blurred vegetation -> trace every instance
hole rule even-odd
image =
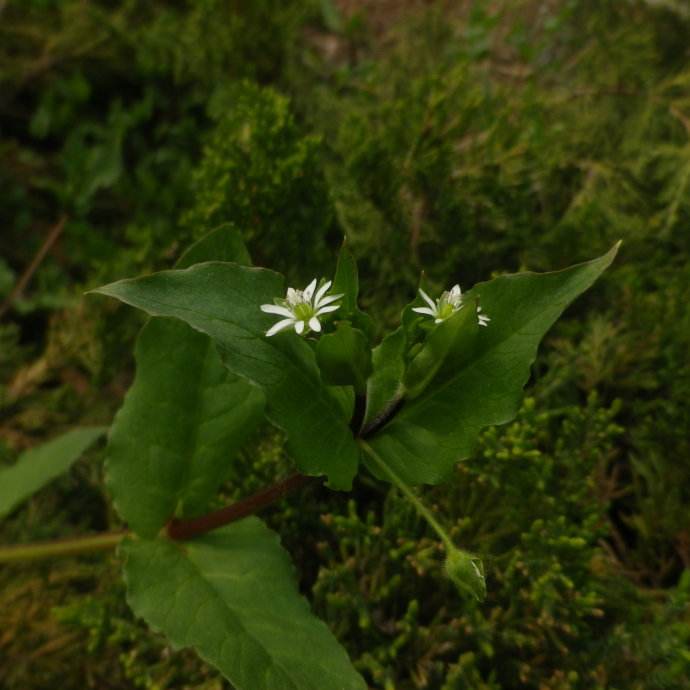
[[[184,1],[11,0],[0,5],[0,304],[9,295],[53,229],[65,223],[29,283],[0,316],[0,464],[76,423],[109,423],[132,376],[131,347],[141,320],[135,313],[81,294],[98,283],[171,265],[186,244],[220,222],[233,222],[242,230],[258,262],[281,268],[297,281],[330,271],[341,235],[346,233],[360,262],[364,306],[389,325],[412,295],[422,268],[436,288],[520,269],[549,270],[591,257],[623,238],[620,259],[600,284],[568,311],[542,347],[524,408],[514,424],[486,431],[474,457],[459,467],[450,485],[423,491],[463,546],[485,557],[490,596],[481,606],[459,599],[443,574],[439,545],[396,492],[362,476],[352,497],[313,488],[266,514],[299,564],[303,590],[340,638],[372,687],[384,690],[541,690],[690,688],[690,310],[690,14],[681,2],[573,0],[472,2]],[[115,558],[101,555],[0,569],[0,686],[12,690],[40,688],[222,688],[228,686],[189,652],[175,652],[133,618],[125,605]],[[1,543],[61,537],[119,527],[103,487],[98,450],[0,525]],[[222,500],[246,494],[290,469],[279,439],[269,434],[248,447]]]

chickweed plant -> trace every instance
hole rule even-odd
[[[322,480],[333,491],[349,492],[359,471],[394,485],[438,536],[445,550],[445,571],[460,595],[482,600],[488,587],[480,558],[452,541],[442,522],[419,498],[415,487],[447,481],[456,463],[470,456],[481,429],[514,419],[541,339],[572,300],[588,289],[613,261],[619,245],[597,259],[555,272],[503,275],[463,292],[457,283],[436,296],[422,283],[413,301],[403,309],[399,326],[374,344],[375,323],[359,308],[357,263],[344,243],[334,276],[316,277],[307,286],[287,287],[280,273],[253,266],[237,231],[227,225],[212,232],[183,254],[175,269],[109,284],[94,291],[144,311],[150,317],[137,339],[135,379],[109,431],[107,446],[107,483],[116,508],[130,529],[120,542],[128,600],[134,612],[180,647],[191,646],[240,690],[365,690],[367,685],[325,623],[315,617],[298,590],[293,566],[277,535],[256,516],[261,509],[310,482]],[[284,432],[296,472],[224,509],[210,510],[240,448],[266,421]],[[39,462],[29,478],[20,461],[0,492],[0,512],[43,484]],[[61,441],[65,467],[104,431],[91,428]]]

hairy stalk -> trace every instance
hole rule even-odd
[[[455,548],[447,532],[436,519],[429,509],[421,502],[412,490],[387,464],[366,441],[360,439],[359,443],[375,464],[391,481],[403,494],[412,504],[420,516],[425,519],[438,535],[449,552],[455,550]]]

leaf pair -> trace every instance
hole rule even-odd
[[[417,318],[408,306],[401,329],[386,337],[370,359],[366,332],[371,322],[357,307],[357,274],[350,252],[341,254],[334,289],[343,291],[343,321],[334,333],[322,337],[314,352],[304,340],[291,334],[270,338],[263,337],[272,320],[258,308],[285,291],[281,277],[273,272],[229,263],[202,263],[183,271],[166,271],[146,277],[114,283],[97,290],[155,315],[178,318],[214,340],[227,369],[259,386],[266,397],[266,416],[288,434],[289,449],[302,473],[327,476],[331,488],[349,489],[358,465],[358,450],[339,401],[325,385],[351,384],[367,395],[362,434],[398,475],[409,484],[437,483],[447,476],[454,463],[468,456],[482,427],[508,422],[516,413],[540,340],[571,301],[588,288],[615,258],[617,246],[598,259],[557,272],[541,274],[527,273],[505,276],[477,285],[465,297],[464,307],[432,330],[410,360],[409,325]],[[492,320],[488,328],[479,328],[474,311],[479,303]]]
[[[279,397],[268,413],[290,425],[292,417],[280,414],[290,394],[284,382],[297,375],[301,383],[294,388],[314,394],[314,353],[308,348],[255,347],[265,319],[258,322],[242,306],[258,288],[263,296],[274,296],[283,286],[277,274],[239,266],[249,261],[237,231],[224,226],[199,242],[181,260],[182,267],[213,257],[238,263],[214,263],[171,273],[227,280],[232,297],[230,311],[220,298],[204,301],[207,312],[222,307],[228,319],[236,306],[232,321],[201,316],[191,323],[197,330],[178,319],[152,318],[141,332],[136,348],[137,376],[113,425],[108,448],[108,484],[120,513],[140,538],[126,540],[122,546],[128,602],[155,629],[164,632],[176,646],[192,646],[241,690],[320,690],[325,687],[361,690],[366,686],[325,624],[310,613],[307,602],[299,595],[291,562],[275,534],[256,518],[244,519],[185,544],[157,536],[170,517],[189,517],[207,511],[213,497],[231,470],[234,455],[263,417],[266,392]],[[228,361],[242,361],[267,388],[263,389],[234,374]],[[235,347],[223,347],[223,341],[213,340],[204,331],[225,334]],[[334,419],[343,424],[332,398],[324,396]],[[226,268],[231,267],[236,280],[230,280]]]

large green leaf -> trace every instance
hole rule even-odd
[[[263,394],[259,389],[229,372],[223,364],[211,339],[178,320],[153,318],[143,328],[136,345],[137,375],[113,424],[109,439],[107,458],[108,485],[118,511],[134,530],[145,536],[154,536],[172,515],[180,517],[198,514],[208,508],[208,503],[228,474],[233,457],[263,416]]]
[[[51,481],[68,470],[75,461],[99,438],[107,431],[107,427],[83,427],[74,429],[48,442],[24,452],[13,466],[0,471],[0,518],[6,516],[22,502]]]
[[[146,536],[154,536],[171,516],[186,517],[206,511],[210,500],[228,474],[234,455],[263,416],[263,395],[259,389],[228,371],[223,364],[212,340],[178,320],[153,318],[143,328],[136,346],[137,376],[113,425],[108,449],[107,470],[108,484],[119,512],[135,531]],[[232,260],[247,265],[250,259],[238,230],[229,224],[213,230],[188,249],[177,262],[179,268],[212,259]]]
[[[227,368],[260,386],[266,395],[267,415],[272,422],[287,432],[289,449],[301,471],[313,475],[327,474],[331,488],[349,489],[357,469],[358,450],[340,409],[321,381],[314,353],[306,341],[292,332],[285,332],[270,338],[265,337],[266,330],[275,322],[275,318],[260,311],[260,304],[273,303],[274,298],[285,294],[282,277],[269,270],[243,267],[232,263],[208,262],[184,270],[166,271],[138,279],[120,281],[96,290],[142,309],[153,315],[179,318],[214,340]]]
[[[487,328],[449,329],[454,335],[452,342],[444,344],[443,360],[429,382],[418,371],[414,377],[416,398],[406,401],[394,419],[368,442],[401,478],[411,484],[440,482],[456,462],[469,456],[480,430],[484,427],[508,422],[515,416],[541,339],[571,301],[588,288],[611,263],[617,251],[617,246],[600,258],[560,271],[542,274],[527,273],[503,276],[475,287],[466,296],[467,304],[476,299],[492,320]],[[462,310],[456,315],[458,324],[462,323]]]
[[[194,647],[203,658],[216,667],[240,690],[365,690],[366,685],[351,665],[345,652],[324,623],[312,614],[306,601],[298,592],[290,559],[279,543],[278,537],[256,518],[248,518],[186,543],[174,543],[164,540],[128,541],[123,544],[128,601],[136,614],[144,618],[153,628],[163,632],[178,647]]]

